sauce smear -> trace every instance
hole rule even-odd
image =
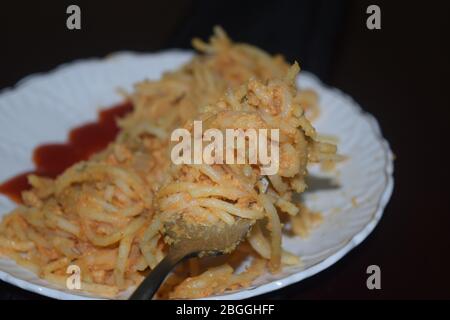
[[[132,103],[127,101],[123,103],[100,111],[96,122],[88,123],[75,128],[70,131],[67,142],[55,144],[44,144],[35,148],[33,152],[33,161],[35,165],[35,170],[20,174],[12,178],[0,185],[0,193],[4,194],[14,201],[21,203],[21,192],[31,188],[27,180],[27,175],[32,174],[47,177],[54,178],[60,174],[66,169],[72,165],[82,160],[87,160],[91,155],[104,149],[108,144],[114,140],[119,131],[116,120],[124,116],[132,110]]]

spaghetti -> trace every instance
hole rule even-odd
[[[316,133],[307,117],[317,114],[317,97],[312,91],[298,91],[293,82],[299,70],[297,63],[290,68],[279,55],[274,57],[251,45],[232,43],[221,28],[215,28],[215,34],[207,44],[197,39],[192,44],[200,53],[178,70],[164,74],[159,81],[146,81],[136,84],[134,93],[125,95],[133,104],[134,110],[118,122],[121,130],[116,140],[105,149],[85,161],[79,162],[54,179],[30,175],[28,179],[33,188],[23,193],[23,203],[5,217],[0,225],[0,252],[49,281],[64,286],[67,266],[76,265],[81,268],[83,290],[105,297],[114,297],[121,291],[139,284],[147,272],[155,267],[165,255],[167,248],[161,232],[164,221],[181,213],[199,223],[233,223],[237,216],[257,221],[247,242],[241,245],[219,266],[208,269],[202,262],[194,260],[181,266],[166,282],[159,296],[174,298],[192,298],[214,294],[248,285],[263,272],[267,261],[272,272],[277,272],[282,266],[298,263],[299,259],[281,248],[282,223],[279,216],[287,215],[300,235],[307,233],[304,220],[299,220],[307,210],[300,205],[292,202],[292,193],[304,191],[308,162],[336,161],[336,146],[315,140]],[[280,132],[280,169],[277,175],[261,176],[259,165],[171,165],[169,136],[173,129],[183,126],[188,127],[192,119],[201,119],[211,128],[278,128]],[[240,273],[235,272],[236,266],[249,256],[254,258],[251,267]]]

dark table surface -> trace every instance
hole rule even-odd
[[[449,21],[447,17],[449,6],[445,1],[418,5],[408,2],[380,1],[382,10],[382,30],[370,31],[365,27],[367,1],[353,1],[347,9],[344,25],[334,52],[330,70],[324,81],[337,87],[353,96],[362,106],[379,120],[384,135],[389,142],[396,156],[395,167],[395,190],[382,220],[370,236],[359,246],[334,265],[321,273],[294,285],[259,297],[270,299],[349,299],[450,298],[450,209],[449,176],[448,133],[450,117],[449,92]],[[1,61],[2,70],[10,71],[2,79],[1,87],[9,86],[28,73],[43,70],[63,61],[42,57],[36,63],[38,69],[20,61],[27,56],[10,49],[8,59],[16,59],[15,65],[11,66]],[[43,299],[43,297],[0,282],[0,299]],[[381,267],[381,290],[368,290],[366,286],[366,267],[374,264]],[[80,49],[79,55],[83,57],[87,53]],[[13,33],[6,33],[5,37],[13,37]]]

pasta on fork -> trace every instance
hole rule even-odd
[[[190,164],[174,165],[170,171],[171,175],[156,194],[157,211],[161,216],[161,221],[175,221],[178,215],[193,223],[212,224],[222,223],[233,224],[236,218],[252,219],[257,221],[247,241],[260,258],[269,260],[269,269],[275,273],[284,265],[299,264],[299,258],[288,252],[282,250],[282,227],[278,213],[282,212],[291,217],[297,217],[302,207],[292,201],[292,193],[302,193],[306,187],[307,163],[323,160],[334,160],[336,156],[336,145],[315,141],[316,133],[306,117],[298,99],[294,81],[299,68],[295,63],[283,79],[270,80],[265,84],[258,80],[252,79],[233,92],[229,92],[215,104],[206,106],[198,116],[203,122],[203,127],[224,130],[229,128],[246,130],[251,129],[279,129],[280,167],[276,175],[262,175],[260,165],[240,164]],[[224,273],[220,278],[228,278],[233,285],[222,286],[222,291],[237,285],[236,278],[229,266],[213,270]],[[190,278],[188,282],[190,286],[195,287],[194,281],[205,282],[205,277],[217,283],[217,278],[210,276],[211,270],[195,278]],[[182,290],[187,284],[182,284],[170,296],[181,298],[190,297]],[[186,127],[193,127],[187,123]],[[176,294],[183,291],[181,295]]]

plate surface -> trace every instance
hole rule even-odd
[[[302,280],[325,269],[340,259],[369,235],[380,219],[393,190],[393,156],[388,143],[382,136],[376,119],[363,111],[357,103],[339,90],[326,87],[312,74],[302,72],[298,80],[299,87],[316,89],[320,98],[321,114],[314,124],[319,133],[338,137],[339,153],[349,157],[332,173],[322,173],[316,165],[310,168],[310,190],[303,195],[303,200],[311,209],[321,211],[325,221],[305,240],[295,237],[283,237],[283,248],[301,256],[302,266],[286,268],[277,275],[266,274],[257,280],[252,287],[210,298],[215,299],[241,299],[263,294]],[[45,142],[63,142],[71,128],[96,118],[98,109],[112,105],[122,100],[115,90],[121,87],[131,92],[133,83],[146,79],[158,79],[164,71],[173,70],[190,59],[192,52],[174,50],[150,54],[140,54],[125,52],[113,54],[104,59],[92,59],[72,62],[61,66],[49,73],[29,76],[12,88],[5,89],[0,94],[0,182],[14,175],[33,168],[31,154],[34,147]],[[10,259],[0,258],[0,279],[27,290],[58,299],[88,299],[96,297],[55,287],[23,268],[18,266]],[[0,196],[0,217],[14,208],[14,204],[4,196]],[[130,292],[125,292],[118,298],[126,298]]]

